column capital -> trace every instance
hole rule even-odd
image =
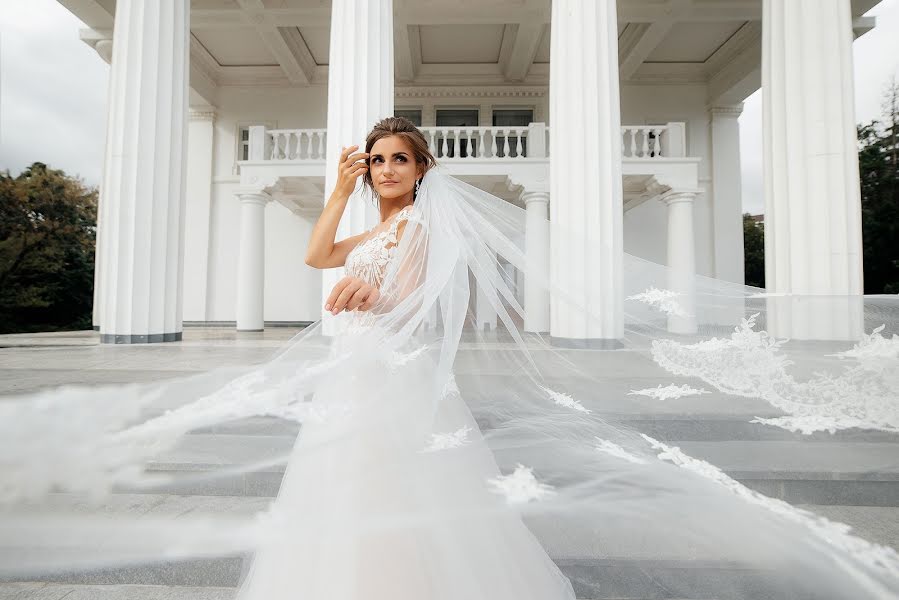
[[[520,195],[521,200],[528,206],[534,203],[548,204],[550,199],[550,195],[548,190],[526,190],[522,191]]]
[[[80,39],[94,49],[98,54],[106,63],[111,64],[112,59],[113,37],[113,31],[106,29],[98,29],[84,28],[79,31],[79,35]]]
[[[690,203],[694,202],[697,196],[703,192],[699,189],[674,189],[660,196],[659,200],[669,206],[672,204],[686,202]]]
[[[714,105],[708,107],[708,111],[712,118],[737,118],[742,114],[744,107],[743,102],[735,105]]]
[[[215,122],[216,112],[214,107],[211,106],[207,107],[189,108],[189,121],[202,121]]]
[[[273,201],[272,195],[260,189],[240,189],[235,192],[235,194],[242,204],[258,204],[264,206]]]

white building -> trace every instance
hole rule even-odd
[[[550,312],[550,299],[525,291],[530,329],[569,339],[617,338],[621,332],[621,250],[675,267],[675,273],[698,273],[736,282],[743,282],[739,118],[742,101],[764,84],[768,281],[771,292],[853,295],[861,292],[860,214],[852,82],[851,41],[875,25],[863,16],[877,0],[330,0],[58,0],[87,25],[81,36],[111,65],[107,146],[101,201],[94,322],[106,343],[179,340],[183,323],[235,324],[242,331],[275,324],[311,322],[321,317],[323,276],[303,263],[307,237],[331,185],[340,146],[359,142],[378,117],[402,113],[421,124],[448,170],[539,215],[601,233],[605,243],[592,257],[553,239],[553,266],[590,261],[596,277],[585,293],[610,319],[596,330],[572,316]],[[344,232],[366,229],[374,213],[360,204],[348,209]],[[537,254],[549,257],[550,242],[537,230],[527,232]],[[564,286],[568,271],[553,274]],[[671,324],[689,331],[691,322]]]

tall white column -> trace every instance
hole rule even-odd
[[[525,332],[548,332],[550,328],[550,296],[547,284],[549,275],[550,265],[550,230],[548,218],[549,202],[549,193],[545,191],[525,191],[521,195],[526,207],[526,255],[528,267],[537,277],[525,275],[524,288]]]
[[[326,175],[324,201],[329,197],[336,183],[337,169],[341,147],[358,144],[363,152],[365,137],[378,120],[394,114],[394,67],[393,0],[332,0],[328,85],[327,146]],[[378,222],[379,214],[376,205],[356,195],[349,202],[337,232],[337,240],[363,232]],[[342,269],[328,269],[323,275],[323,303],[342,274]],[[330,332],[326,321],[325,332]]]
[[[740,105],[731,106],[714,106],[709,109],[711,146],[709,155],[711,164],[713,193],[712,198],[714,249],[714,272],[716,278],[742,284],[745,280],[742,213],[742,189],[739,118],[744,106]]]
[[[102,343],[136,343],[181,340],[182,326],[181,312],[184,226],[184,167],[188,89],[189,4],[187,0],[132,0],[118,3],[115,19],[104,172],[100,243],[99,323]]]
[[[673,191],[664,195],[661,199],[667,206],[668,219],[667,242],[668,289],[680,294],[676,299],[680,311],[668,316],[668,330],[674,333],[691,334],[697,332],[697,323],[695,313],[695,279],[696,271],[695,238],[693,216],[693,207],[697,191]]]
[[[211,106],[189,111],[189,116],[185,221],[189,236],[185,239],[183,313],[186,321],[207,321],[208,264],[212,190],[215,113]]]
[[[92,324],[95,331],[100,331],[101,309],[103,294],[102,287],[104,283],[102,277],[104,267],[103,262],[105,253],[107,228],[104,222],[104,214],[107,203],[105,191],[101,189],[98,208],[97,236],[95,254],[93,299],[92,312]],[[111,64],[112,60],[113,43],[111,37],[104,37],[93,44],[94,49],[107,64]],[[108,106],[111,106],[112,83],[110,78],[107,87],[107,98]],[[106,131],[106,145],[110,147],[110,130]]]
[[[263,331],[264,324],[265,207],[272,198],[262,191],[245,191],[237,193],[241,207],[241,215],[236,300],[236,327],[238,331]]]
[[[833,339],[857,336],[863,323],[859,303],[847,298],[863,294],[860,196],[854,103],[852,44],[853,36],[850,0],[763,0],[763,102],[764,126],[766,286],[770,292],[794,295],[792,300],[773,300],[768,312],[768,327],[775,335],[806,339]]]
[[[553,288],[561,291],[552,297],[550,332],[555,342],[561,345],[584,346],[606,346],[623,336],[623,208],[617,15],[615,0],[556,0],[552,2],[550,92],[551,133],[550,138],[550,190],[553,201],[550,207],[552,225],[551,256]]]

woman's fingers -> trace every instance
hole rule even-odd
[[[367,158],[370,154],[362,152],[360,153],[356,153],[351,155],[346,158],[343,162],[347,163],[351,165],[357,161],[361,159]]]
[[[338,282],[334,287],[328,297],[325,304],[325,310],[332,311],[334,305],[343,289],[354,279],[348,276],[338,281]]]
[[[371,309],[380,297],[380,291],[376,288],[372,288],[371,292],[363,303],[359,306],[357,310],[362,311],[366,311]]]
[[[353,279],[348,284],[343,287],[332,306],[331,311],[335,315],[346,308],[347,303],[363,284],[360,280]]]
[[[340,156],[340,164],[346,161],[351,152],[359,148],[358,144],[353,146],[345,147],[342,150]]]
[[[372,291],[372,287],[368,285],[362,285],[349,300],[346,305],[346,310],[351,311],[355,310],[361,306]]]

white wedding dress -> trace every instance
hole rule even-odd
[[[372,356],[368,366],[365,358],[355,360],[352,377],[330,381],[313,399],[311,413],[317,415],[302,426],[269,518],[278,534],[259,547],[238,595],[241,600],[530,600],[575,599],[571,585],[516,513],[507,509],[504,498],[488,490],[487,481],[501,474],[464,401],[451,385],[438,401],[435,415],[425,397],[429,392],[434,366],[425,360],[412,361],[395,370],[378,368],[384,357]],[[353,250],[346,260],[346,273],[380,286],[397,244],[397,227],[412,215],[411,205],[383,224]],[[353,313],[344,333],[333,342],[332,355],[342,353],[367,326],[367,313]],[[465,439],[442,449],[431,434],[463,431]]]

